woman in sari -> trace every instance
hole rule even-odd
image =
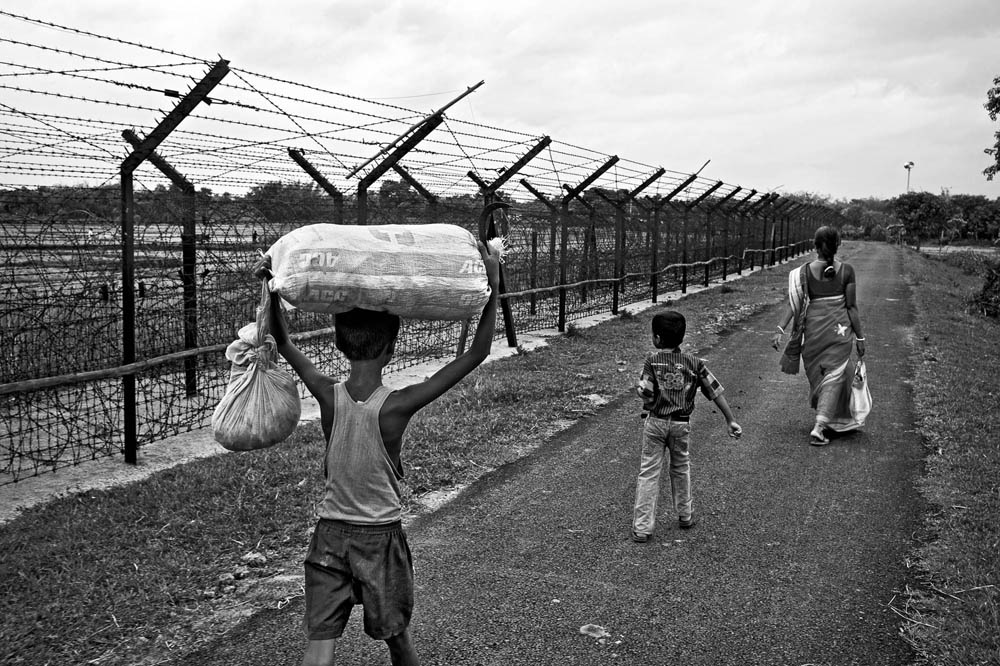
[[[778,349],[787,326],[791,325],[790,336],[781,360],[781,371],[790,374],[798,373],[800,356],[810,384],[810,404],[816,411],[815,424],[810,434],[812,445],[822,446],[828,443],[827,430],[842,432],[858,428],[860,424],[852,416],[850,408],[851,389],[857,363],[865,354],[865,341],[856,300],[856,281],[854,267],[835,258],[841,240],[836,228],[825,226],[817,230],[815,237],[816,259],[789,272],[788,298],[772,341],[773,348]],[[853,348],[857,348],[857,361],[852,356]]]

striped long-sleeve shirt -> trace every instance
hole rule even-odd
[[[695,395],[699,389],[708,400],[715,400],[725,389],[707,368],[704,360],[677,350],[658,350],[647,357],[636,389],[643,402],[643,406],[653,417],[668,418],[672,416],[688,416],[693,412]]]

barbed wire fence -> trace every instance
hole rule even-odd
[[[571,321],[729,276],[806,250],[813,228],[835,217],[833,210],[691,174],[651,166],[528,133],[466,121],[446,112],[483,83],[473,85],[430,114],[232,67],[226,59],[207,60],[0,11],[1,33],[0,62],[0,258],[4,297],[0,309],[0,485],[91,459],[119,455],[134,463],[138,449],[169,436],[204,426],[226,388],[229,366],[222,353],[240,327],[253,320],[259,291],[250,273],[260,253],[287,232],[310,223],[379,224],[451,223],[483,236],[504,234],[510,248],[503,268],[502,329],[497,333],[515,347],[519,334],[549,328],[564,330]],[[460,352],[470,323],[406,320],[391,370]],[[332,345],[332,317],[294,311],[289,318],[297,343],[327,373],[341,376],[347,367]],[[479,223],[483,210],[498,200],[510,206]]]

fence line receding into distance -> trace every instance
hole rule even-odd
[[[502,327],[497,333],[513,346],[523,332],[565,326],[574,320],[727,276],[801,252],[815,227],[836,216],[825,208],[686,172],[655,167],[538,135],[462,120],[460,111],[482,82],[457,91],[430,113],[240,69],[222,58],[202,59],[2,12],[0,38],[0,257],[4,296],[0,311],[0,485],[101,456],[120,455],[133,462],[138,448],[205,424],[225,389],[229,366],[221,353],[240,327],[253,320],[259,288],[249,273],[258,253],[293,228],[317,222],[384,224],[441,222],[461,225],[480,236],[505,235],[510,248],[503,269]],[[393,369],[455,354],[464,344],[468,323],[405,321]],[[295,312],[290,317],[299,344],[327,373],[342,374],[344,361],[333,351],[331,317]],[[510,206],[480,218],[497,201]]]

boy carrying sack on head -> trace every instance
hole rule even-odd
[[[673,504],[682,529],[693,527],[696,522],[691,500],[689,451],[690,437],[690,416],[693,411],[696,392],[700,389],[705,397],[715,402],[727,421],[730,436],[739,438],[742,434],[742,428],[735,420],[723,393],[724,389],[708,369],[703,360],[679,350],[686,331],[686,320],[679,312],[670,311],[654,316],[652,322],[653,343],[657,350],[647,357],[636,389],[643,402],[645,420],[632,528],[632,540],[639,543],[647,542],[654,529],[660,477],[665,456],[668,460]]]
[[[446,392],[486,359],[491,349],[495,326],[499,276],[498,260],[479,245],[491,290],[469,349],[424,381],[393,391],[382,384],[382,371],[392,357],[401,319],[396,315],[357,308],[335,315],[336,346],[350,362],[349,378],[341,383],[319,372],[312,362],[290,341],[277,295],[271,299],[270,326],[279,353],[294,369],[319,404],[323,431],[327,446],[324,461],[325,492],[318,509],[319,517],[305,562],[305,628],[309,640],[302,664],[309,666],[330,666],[335,663],[334,647],[355,604],[363,605],[364,631],[373,639],[386,641],[393,664],[419,664],[408,630],[413,603],[413,569],[410,551],[401,524],[400,480],[404,477],[401,456],[404,432],[414,414]],[[263,258],[255,272],[260,280],[270,275],[270,257]]]

